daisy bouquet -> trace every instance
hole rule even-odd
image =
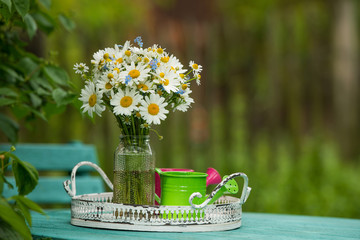
[[[134,41],[134,46],[129,40],[122,45],[115,45],[114,48],[107,48],[97,51],[93,56],[90,67],[83,63],[77,63],[74,67],[75,73],[80,74],[85,83],[84,87],[81,91],[81,95],[79,99],[83,102],[81,109],[92,117],[94,113],[100,116],[107,107],[113,113],[119,126],[122,135],[148,135],[150,130],[157,132],[150,127],[153,125],[159,125],[167,116],[171,111],[180,111],[185,112],[194,101],[190,96],[191,93],[190,86],[194,80],[199,86],[201,76],[202,66],[197,64],[191,60],[189,64],[189,69],[185,69],[179,60],[173,55],[171,55],[158,45],[156,44],[144,49],[141,37],[137,37]]]

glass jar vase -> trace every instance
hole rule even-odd
[[[134,136],[126,135],[122,135],[120,138],[120,142],[115,152],[114,162],[113,201],[115,203],[143,205],[154,205],[155,171],[155,160],[150,145],[150,140],[149,135],[138,135]]]

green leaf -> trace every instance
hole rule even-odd
[[[20,210],[21,213],[27,222],[30,227],[32,226],[31,215],[29,210],[22,202],[18,201],[17,200],[16,205]],[[19,196],[18,194],[17,196]]]
[[[23,237],[17,232],[8,224],[5,222],[0,218],[0,239],[12,240],[16,240],[23,239]]]
[[[50,65],[44,67],[44,72],[47,77],[54,82],[60,85],[67,86],[70,79],[66,71],[56,66],[50,66]]]
[[[12,15],[12,13],[6,5],[7,4],[5,4],[1,2],[0,3],[0,14],[3,18],[5,21],[6,24],[11,17]]]
[[[76,96],[77,95],[67,93],[67,92],[60,88],[56,88],[52,93],[53,98],[57,104],[57,106],[65,105],[70,103],[73,102]]]
[[[58,104],[48,103],[43,107],[43,109],[47,118],[49,118],[53,115],[57,115],[62,113],[66,110],[66,106],[65,105],[59,106],[56,105]]]
[[[24,20],[26,28],[28,34],[30,39],[32,39],[35,34],[37,30],[37,25],[35,21],[31,15],[30,14],[26,14],[24,18]]]
[[[14,83],[18,80],[23,81],[24,79],[15,71],[11,68],[8,67],[4,65],[0,65],[0,72],[4,72],[1,75],[8,81]]]
[[[30,6],[30,0],[13,0],[13,2],[15,6],[15,8],[20,15],[24,18],[24,16],[28,13]]]
[[[51,0],[40,0],[40,2],[43,6],[49,10],[51,8],[51,4],[52,4]]]
[[[4,186],[5,180],[4,182],[5,178],[1,173],[0,178],[0,195],[2,195],[4,187]]]
[[[61,105],[62,100],[66,97],[67,93],[63,89],[59,88],[55,89],[52,93],[52,96],[55,101],[59,107],[60,104]]]
[[[15,116],[20,119],[30,115],[31,113],[40,118],[44,120],[44,121],[48,121],[47,120],[44,114],[29,106],[25,104],[21,104],[20,106],[14,106],[12,109]]]
[[[28,198],[23,196],[17,195],[18,196],[14,196],[16,197],[16,201],[18,201],[22,202],[25,206],[31,210],[35,211],[44,215],[46,215],[46,214],[39,205],[34,202]]]
[[[32,108],[29,108],[32,113],[39,118],[40,118],[45,121],[47,121],[46,116],[45,117],[44,113],[38,111]]]
[[[17,105],[13,107],[12,106],[12,111],[15,116],[17,119],[21,119],[28,115],[31,112],[28,107],[27,107],[23,104],[19,104],[21,105]]]
[[[28,57],[23,57],[18,63],[19,66],[21,66],[21,69],[20,69],[25,75],[29,75],[33,73],[38,67],[38,64],[32,60],[32,59]]]
[[[1,0],[1,2],[3,2],[6,6],[7,4],[9,12],[11,12],[11,8],[12,4],[11,0]]]
[[[16,240],[23,239],[23,237],[17,232],[8,224],[5,222],[0,218],[0,239],[12,240]]]
[[[13,104],[17,102],[19,100],[14,99],[4,98],[0,98],[0,107],[3,106],[5,106]]]
[[[53,18],[44,12],[39,11],[33,14],[32,15],[36,22],[39,28],[47,34],[51,33],[55,28],[55,22]]]
[[[3,87],[4,88],[0,88],[0,97],[1,95],[3,96],[12,97],[16,97],[19,95],[16,92],[9,88]]]
[[[7,185],[9,189],[13,189],[15,187],[2,175],[0,175],[0,181],[1,181],[6,184],[7,184]],[[3,192],[1,191],[0,191],[1,194]]]
[[[28,223],[31,228],[32,223],[31,219],[31,215],[29,210],[32,210],[40,213],[44,215],[46,215],[44,211],[42,210],[40,206],[31,200],[25,197],[20,195],[16,195],[16,196],[11,197],[11,199],[16,201],[16,204],[20,209],[24,217]]]
[[[42,75],[38,75],[40,76],[33,76],[30,80],[29,82],[31,86],[35,91],[38,95],[47,95],[47,96],[51,95],[51,93],[53,89],[51,85],[49,80],[44,76]]]
[[[59,20],[64,27],[67,31],[70,31],[74,29],[76,25],[75,25],[74,21],[73,21],[69,18],[63,14],[59,14],[58,16]]]
[[[25,239],[32,239],[32,237],[30,231],[25,222],[23,218],[17,214],[4,198],[0,198],[0,209],[1,215],[0,213],[0,218],[10,226],[17,232]],[[0,236],[1,238],[4,236]]]
[[[12,167],[15,178],[17,188],[18,186],[18,191],[19,195],[26,195],[28,194],[34,189],[38,182],[38,173],[34,166],[27,162],[23,161],[22,161],[13,154],[8,154],[13,158]]]
[[[18,136],[18,132],[19,128],[18,124],[11,119],[9,118],[5,115],[1,113],[0,114],[0,129],[6,136],[10,141],[10,142],[15,143],[17,140]]]
[[[37,107],[41,106],[42,102],[42,99],[40,97],[33,93],[28,94],[30,95],[30,99],[32,103],[33,107],[37,108]]]

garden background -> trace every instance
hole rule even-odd
[[[65,12],[77,26],[73,31],[66,31],[60,28],[49,36],[37,34],[27,48],[45,58],[49,56],[68,72],[79,93],[83,83],[71,68],[76,62],[90,63],[93,52],[142,36],[144,47],[157,43],[180,59],[183,64],[193,60],[203,66],[201,86],[192,86],[195,102],[187,113],[178,112],[171,114],[161,126],[156,128],[164,138],[161,142],[153,135],[152,143],[156,156],[156,167],[192,168],[198,171],[206,171],[207,167],[214,167],[223,175],[241,171],[249,176],[249,184],[253,189],[243,211],[300,214],[360,218],[360,107],[359,103],[360,3],[355,0],[332,1],[324,0],[241,0],[167,0],[127,0],[115,1],[64,0],[52,2],[52,13]],[[54,116],[46,122],[39,120],[30,126],[21,125],[19,142],[65,143],[76,139],[96,146],[102,169],[112,178],[113,153],[119,141],[119,131],[114,117],[108,112],[92,121],[73,106],[68,106],[62,114]]]

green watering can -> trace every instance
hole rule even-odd
[[[234,194],[238,192],[238,185],[234,178],[240,176],[244,178],[244,185],[240,203],[241,202],[245,202],[250,192],[251,188],[248,187],[248,181],[247,176],[243,173],[235,173],[228,176],[224,176],[223,181],[217,185],[210,195],[206,197],[206,178],[209,174],[198,172],[162,172],[160,169],[156,168],[156,170],[160,176],[161,182],[161,197],[155,194],[156,201],[161,205],[185,206],[190,205],[195,208],[203,208],[208,204],[212,204],[224,194]]]

